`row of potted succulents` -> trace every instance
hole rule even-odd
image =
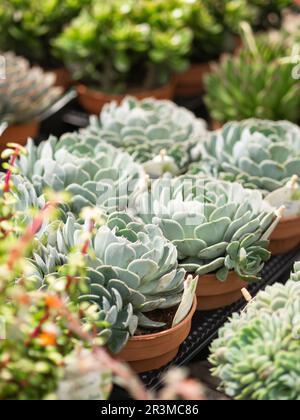
[[[152,99],[138,100],[131,97],[106,105],[98,117],[92,117],[89,127],[79,132],[66,134],[59,139],[52,137],[37,147],[30,139],[24,153],[5,152],[3,159],[12,156],[4,181],[4,194],[13,180],[16,210],[24,225],[36,226],[34,248],[30,252],[26,272],[32,288],[42,291],[72,283],[74,293],[68,296],[75,308],[83,308],[88,317],[81,320],[84,328],[89,328],[89,319],[93,318],[93,332],[115,357],[129,362],[138,373],[158,368],[172,360],[190,331],[194,311],[220,308],[241,298],[241,289],[249,283],[259,281],[262,268],[271,255],[289,251],[300,244],[300,189],[298,183],[300,172],[300,128],[288,121],[274,121],[282,118],[297,122],[298,84],[291,76],[294,66],[282,44],[271,49],[269,41],[254,39],[248,31],[244,49],[230,63],[236,63],[240,73],[242,59],[257,60],[248,75],[272,99],[269,109],[264,97],[254,93],[255,104],[250,101],[252,84],[242,83],[234,90],[234,80],[227,93],[225,84],[220,87],[222,106],[213,103],[213,89],[209,87],[207,102],[215,112],[214,118],[221,124],[229,122],[217,131],[208,132],[205,123],[171,102]],[[212,362],[227,394],[236,398],[264,399],[297,397],[297,378],[282,374],[293,362],[297,364],[299,336],[298,330],[297,283],[290,281],[285,288],[277,286],[260,295],[240,317],[235,317],[220,333],[220,338],[213,346]],[[7,62],[13,61],[10,77],[0,81],[3,92],[2,131],[7,134],[9,126],[36,119],[60,97],[61,90],[53,87],[53,76],[43,78],[41,70],[28,71],[28,62],[6,53]],[[54,219],[35,221],[34,214],[48,208],[47,190],[53,190],[60,207]],[[20,77],[23,67],[29,76],[24,88],[30,100],[24,104],[19,99],[24,92]],[[46,88],[39,93],[35,90],[43,84],[33,82],[39,74]],[[53,332],[40,331],[43,340],[53,340]],[[106,9],[99,11],[95,2],[93,19],[100,18]],[[285,78],[275,83],[276,66]],[[270,60],[272,64],[267,80],[263,71]],[[298,265],[292,280],[299,280]],[[273,360],[278,352],[280,356],[274,368]],[[98,29],[97,25],[86,26],[92,31]],[[73,23],[61,37],[74,29]],[[18,140],[17,134],[4,140]],[[82,279],[82,286],[76,286],[78,278]],[[88,23],[91,16],[84,10]],[[74,273],[73,266],[83,271]],[[130,9],[125,8],[122,13],[128,14]],[[247,85],[247,92],[242,92],[242,87]],[[244,120],[250,116],[261,118]],[[283,356],[282,343],[286,344]],[[266,387],[265,376],[270,382]]]
[[[174,69],[184,68],[187,61],[184,55],[188,38],[192,39],[188,32],[197,32],[196,28],[192,29],[183,24],[174,11],[174,6],[158,2],[154,7],[145,2],[145,10],[141,11],[142,7],[124,7],[120,10],[120,3],[108,3],[98,11],[97,4],[82,13],[71,25],[67,26],[55,44],[75,72],[86,77],[87,85],[77,85],[79,100],[89,112],[98,113],[106,102],[113,98],[120,102],[124,92],[128,91],[128,83],[133,85],[141,83],[131,79],[133,74],[139,74],[143,84],[146,79],[151,83],[146,87],[157,87],[160,83],[157,79],[158,73],[166,82]],[[291,31],[288,24],[284,24],[284,30],[268,35],[254,35],[248,25],[243,23],[243,45],[235,55],[227,55],[217,64],[211,66],[209,74],[205,78],[205,101],[213,121],[214,129],[229,121],[255,117],[261,119],[278,120],[284,119],[297,123],[299,119],[298,112],[299,105],[298,60],[298,23]],[[56,109],[62,98],[62,90],[54,86],[55,82],[55,74],[43,73],[40,67],[31,66],[27,60],[9,52],[1,55],[0,72],[6,76],[0,78],[2,135],[1,145],[11,140],[25,142],[28,136],[37,137],[39,122],[51,108]],[[117,55],[110,43],[111,39],[104,40],[101,34],[103,27],[109,26],[113,32],[111,20],[115,21],[111,12],[112,7],[130,20],[134,9],[139,28],[136,32],[132,28],[126,32],[123,24],[119,34],[106,31],[107,37],[115,37],[121,47]],[[174,20],[173,40],[168,41],[170,51],[166,53],[164,45],[150,47],[154,37],[158,43],[162,42],[161,35],[151,36],[140,22],[158,14],[156,8],[161,11],[160,18],[153,19],[158,31],[162,30],[162,23],[165,22],[164,30],[169,30],[170,20]],[[140,136],[153,136],[157,137],[158,130],[150,130],[146,133],[134,130],[134,135],[129,134],[126,126],[125,134],[119,133],[128,151],[136,147]],[[169,83],[167,91],[157,95],[157,91],[147,89],[141,96],[135,88],[131,91],[136,97],[155,96],[162,98],[172,98],[173,87]],[[172,172],[182,170],[186,163],[187,156],[177,144],[172,151],[172,155],[177,154],[177,163]],[[116,96],[105,96],[99,90],[111,91],[102,85],[102,78],[106,79],[104,64],[108,66],[109,82],[118,91]],[[188,138],[189,117],[180,110],[180,118],[184,118],[186,134],[181,130],[178,134],[178,143]],[[33,39],[35,33],[30,10],[29,15],[20,13],[19,19],[28,19],[28,38]],[[169,146],[165,139],[170,135],[160,130],[160,134],[164,139],[154,138],[157,145],[162,151]],[[96,121],[90,125],[109,124],[105,115],[113,112],[110,108],[115,105],[108,105],[100,123]],[[229,12],[228,20],[236,19],[239,23],[240,9],[236,6],[235,12]],[[139,160],[146,162],[148,152],[144,147],[139,149]],[[48,33],[50,22],[45,21],[45,44],[49,43],[52,38]],[[21,25],[19,36],[16,28],[10,30],[5,35],[18,38],[23,30]],[[163,124],[163,118],[168,118],[168,127],[172,118],[176,127],[176,118],[171,116],[172,108],[169,115],[161,116],[159,124]],[[10,48],[22,52],[4,39],[2,49]],[[114,74],[113,67],[122,66],[122,77]],[[196,7],[194,2],[183,2],[185,8]],[[117,145],[121,141],[110,134],[112,144]],[[103,55],[99,51],[99,39],[103,40]],[[189,12],[198,22],[191,10],[180,15],[183,20]],[[193,85],[192,90],[195,95],[202,93]],[[184,74],[176,79],[179,88]],[[187,72],[187,81],[193,81],[192,75]],[[198,74],[195,79],[202,84],[202,77]],[[134,44],[137,48],[136,57],[132,50]],[[150,161],[154,170],[158,163]],[[108,64],[109,57],[117,62]],[[131,103],[124,105],[124,113],[127,106],[135,106]],[[199,41],[193,49],[199,51]],[[199,136],[200,127],[194,133]],[[146,58],[144,54],[150,54],[151,58]],[[98,59],[100,67],[93,60]],[[6,17],[7,25],[11,18]],[[91,82],[92,90],[87,88]],[[95,19],[94,25],[89,19]],[[225,22],[221,27],[224,32]],[[124,89],[117,89],[123,84]],[[221,39],[227,38],[223,33]],[[84,32],[85,23],[88,28]],[[142,66],[145,70],[137,70]],[[116,24],[115,31],[120,27]],[[206,41],[202,45],[209,45]],[[128,38],[125,42],[125,34]]]
[[[203,75],[209,71],[209,63],[213,60],[218,60],[223,52],[233,52],[239,43],[239,26],[242,21],[247,21],[258,29],[264,28],[262,22],[268,22],[266,26],[280,26],[282,9],[293,4],[291,0],[277,1],[240,0],[236,1],[180,0],[157,1],[142,0],[137,3],[131,0],[122,1],[118,0],[103,1],[95,0],[73,1],[68,0],[39,2],[32,0],[21,2],[14,0],[5,0],[0,9],[0,23],[2,30],[0,41],[0,51],[13,51],[28,58],[30,62],[55,71],[58,85],[68,86],[73,78],[78,83],[77,88],[80,102],[88,112],[98,113],[104,104],[114,99],[121,100],[124,94],[134,94],[139,98],[153,96],[159,99],[172,99],[174,94],[183,96],[200,95],[203,89]]]
[[[87,287],[79,299],[93,304],[101,326],[97,332],[113,353],[118,353],[118,357],[131,363],[138,372],[158,368],[172,360],[190,331],[192,317],[195,310],[215,309],[232,303],[241,297],[241,289],[251,282],[259,282],[261,270],[270,257],[269,238],[283,240],[277,236],[284,232],[288,250],[300,244],[299,221],[299,153],[300,129],[291,123],[254,120],[231,123],[218,132],[207,132],[204,123],[188,112],[167,101],[149,99],[141,101],[127,97],[120,106],[116,103],[105,106],[99,118],[93,117],[90,126],[80,132],[66,134],[59,139],[52,137],[37,146],[30,140],[27,146],[27,152],[16,159],[15,166],[19,173],[14,179],[18,208],[23,210],[45,206],[44,191],[49,189],[70,194],[68,203],[61,203],[59,215],[54,222],[40,226],[31,260],[32,268],[31,276],[37,288],[47,286],[49,278],[59,279],[65,265],[69,263],[68,254],[76,245],[87,255],[86,268]],[[289,209],[285,217],[281,222],[282,210],[282,204]],[[290,223],[292,227],[288,234],[285,226]]]
[[[35,236],[41,230],[41,225],[47,226],[57,220],[57,205],[64,196],[47,192],[47,206],[44,195],[39,202],[32,186],[19,177],[14,177],[14,184],[11,177],[7,176],[1,182],[0,211],[1,218],[0,263],[0,314],[1,318],[0,335],[0,400],[102,400],[108,398],[113,386],[114,377],[135,399],[206,399],[203,387],[195,381],[187,381],[186,373],[178,369],[172,369],[164,379],[165,387],[157,396],[147,391],[139,380],[128,367],[112,358],[102,345],[109,335],[109,324],[114,316],[114,308],[108,313],[99,313],[95,305],[91,305],[83,299],[89,289],[86,276],[92,269],[87,269],[85,262],[88,258],[79,244],[64,256],[69,264],[60,264],[59,276],[42,277],[43,287],[37,290],[36,285],[32,280],[32,263],[29,257],[34,247]],[[16,157],[22,149],[18,147],[6,151],[5,156]],[[120,298],[116,289],[112,289],[112,293],[119,302]],[[121,332],[125,330],[120,317],[117,324],[121,326]],[[103,333],[97,336],[95,330],[102,328]],[[18,190],[18,201],[14,192]],[[9,172],[14,168],[9,165]],[[124,306],[123,314],[127,313]]]

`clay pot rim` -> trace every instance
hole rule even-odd
[[[300,215],[298,216],[292,216],[284,217],[280,220],[280,224],[288,223],[293,222],[297,222],[299,221],[300,223]]]
[[[14,129],[16,127],[24,127],[36,125],[41,124],[41,122],[37,119],[33,119],[33,120],[23,122],[13,123],[7,126],[8,127],[4,130],[3,134],[10,129]]]
[[[216,272],[212,273],[202,274],[204,275],[199,275],[195,273],[187,273],[187,277],[189,275],[195,276],[193,277],[199,276],[199,280],[202,278],[212,279],[216,279],[217,280],[221,283],[223,284],[228,282],[230,281],[229,277],[231,276],[229,275],[235,275],[239,277],[235,270],[230,270],[228,276],[228,278],[224,281],[219,280],[216,275]],[[199,286],[199,283],[198,284]]]
[[[149,93],[149,97],[162,90],[169,89],[173,89],[175,85],[174,77],[168,83],[156,88],[151,89],[147,89],[142,87],[139,89],[129,90],[122,94],[117,94],[106,92],[100,90],[96,90],[82,83],[76,84],[76,89],[80,95],[90,95],[101,100],[105,97],[109,97],[113,99],[119,100],[128,96],[132,96],[142,94]]]
[[[191,308],[189,313],[184,320],[174,327],[158,333],[148,334],[146,335],[134,336],[129,339],[128,343],[133,342],[137,342],[154,340],[158,338],[166,336],[174,333],[179,330],[186,324],[190,322],[196,311],[197,307],[197,299],[196,294],[194,297],[193,304]]]

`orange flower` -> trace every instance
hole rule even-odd
[[[17,299],[18,303],[20,303],[22,305],[29,305],[31,302],[31,300],[29,296],[27,295],[21,294],[23,295],[18,296]]]
[[[45,299],[45,304],[50,308],[59,309],[63,307],[63,305],[61,299],[56,296],[48,295],[47,295]]]
[[[38,338],[39,341],[41,345],[45,347],[49,346],[53,346],[56,345],[56,334],[53,332],[46,332],[48,331],[41,333]]]

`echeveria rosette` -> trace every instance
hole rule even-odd
[[[152,225],[145,225],[130,216],[126,212],[112,213],[107,219],[107,223],[95,232],[89,251],[87,276],[90,290],[81,299],[96,303],[99,307],[99,315],[102,319],[106,313],[105,320],[111,325],[104,331],[99,332],[105,337],[109,336],[108,344],[113,351],[119,351],[126,343],[130,335],[134,335],[137,325],[150,329],[162,328],[164,324],[155,322],[147,317],[147,313],[153,310],[169,308],[178,305],[181,301],[184,285],[185,271],[178,267],[176,248],[172,243],[165,239],[159,227]],[[34,256],[34,269],[32,275],[41,287],[45,282],[45,278],[49,275],[57,273],[57,267],[66,264],[69,251],[83,242],[82,235],[85,228],[76,223],[74,217],[70,217],[65,224],[54,224],[48,228],[48,232],[40,241]]]
[[[160,175],[165,172],[176,174],[183,172],[191,161],[191,149],[206,133],[206,123],[202,120],[197,118],[189,111],[169,101],[164,100],[146,99],[141,101],[127,96],[119,106],[115,101],[105,105],[99,117],[91,116],[90,125],[85,131],[87,140],[90,134],[101,141],[109,143],[116,147],[121,148],[131,154],[135,160],[145,165],[150,175]],[[154,160],[164,150],[174,163],[168,166],[169,161],[165,161],[165,167],[155,168],[160,163]],[[162,161],[159,166],[164,166]]]
[[[264,291],[260,292],[241,315],[235,314],[232,318],[219,332],[219,338],[212,343],[210,361],[213,366],[212,374],[221,380],[221,389],[225,391],[228,396],[240,400],[300,400],[300,386],[299,382],[300,372],[300,324],[299,320],[300,308],[300,301],[299,264],[296,264],[294,273],[291,280],[285,285],[279,284],[269,287]]]
[[[220,130],[214,132],[198,145],[201,156],[199,162],[191,165],[190,172],[194,174],[199,173],[204,173],[224,180],[241,182],[246,188],[257,188],[266,193],[271,192],[285,185],[294,174],[300,176],[300,130],[298,126],[286,121],[274,121],[252,119],[239,122],[232,122],[227,124]]]
[[[42,194],[46,188],[56,191],[65,191],[71,194],[70,209],[78,216],[84,207],[102,206],[111,209],[126,209],[137,193],[145,187],[145,174],[142,167],[138,164],[126,153],[120,151],[108,144],[100,143],[94,138],[82,143],[80,133],[66,134],[59,139],[51,137],[37,147],[30,139],[27,145],[27,156],[21,156],[17,163],[20,173],[32,182],[38,194]]]
[[[161,228],[165,237],[174,243],[177,249],[180,266],[190,273],[201,275],[215,272],[220,281],[226,281],[229,271],[235,270],[241,278],[251,282],[259,280],[258,274],[261,270],[264,264],[270,257],[267,238],[268,232],[276,218],[274,209],[267,205],[259,192],[245,189],[238,183],[232,183],[195,176],[183,176],[172,180],[168,179],[157,180],[153,183],[151,193],[143,193],[136,203],[138,215],[146,222],[154,222]]]
[[[55,82],[55,76],[51,73],[45,73],[40,67],[30,67],[29,63],[25,58],[16,56],[12,53],[4,53],[0,62],[0,73],[5,74],[5,78],[0,78],[0,121],[7,123],[8,125],[25,123],[35,120],[58,100],[59,100],[62,94],[62,90],[54,86]]]

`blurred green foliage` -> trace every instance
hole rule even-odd
[[[51,39],[59,34],[65,24],[78,14],[82,7],[90,3],[90,0],[1,0],[0,5],[0,26],[1,30],[0,39],[0,50],[5,51],[12,51],[19,55],[23,55],[33,63],[37,63],[45,67],[55,66],[57,64],[55,59],[52,55],[50,45]]]

